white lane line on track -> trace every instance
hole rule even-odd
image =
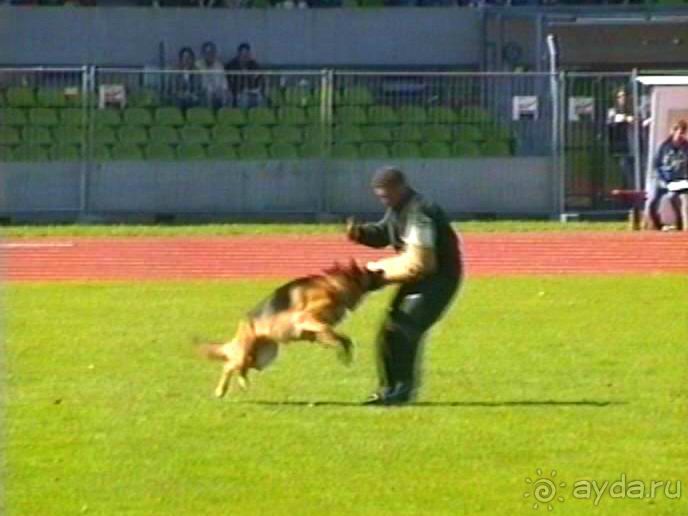
[[[74,247],[77,245],[73,242],[69,242],[37,243],[33,243],[30,242],[26,243],[0,243],[0,249],[31,249],[54,248],[67,248]]]

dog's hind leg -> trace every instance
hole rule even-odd
[[[353,341],[348,336],[338,333],[328,326],[315,334],[315,339],[319,342],[328,345],[336,346],[340,349],[339,358],[345,365],[350,365],[353,360]]]

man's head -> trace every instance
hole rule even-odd
[[[217,48],[215,44],[210,41],[204,42],[201,48],[202,56],[206,63],[211,64],[216,60],[217,54]]]
[[[251,52],[251,48],[249,44],[244,42],[238,46],[237,51],[237,57],[240,63],[246,63],[252,60]]]
[[[193,51],[190,47],[182,47],[179,52],[179,63],[181,69],[191,69],[194,67],[195,59],[195,55]]]
[[[672,126],[671,136],[672,140],[675,144],[679,144],[685,142],[687,138],[688,128],[688,123],[684,120],[680,120]]]
[[[396,208],[404,199],[408,195],[409,188],[404,175],[398,167],[386,166],[377,170],[372,178],[371,185],[376,196],[385,207]]]
[[[616,91],[615,95],[615,99],[617,106],[625,107],[627,97],[626,96],[626,92],[624,88],[620,88]]]

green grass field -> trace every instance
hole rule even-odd
[[[239,315],[276,286],[275,281],[64,285],[56,284],[12,285],[7,287],[5,472],[7,515],[229,515],[476,514],[505,515],[549,513],[545,503],[533,510],[533,484],[539,468],[566,484],[551,503],[556,515],[688,515],[688,493],[670,500],[661,489],[653,499],[613,498],[606,492],[600,500],[573,498],[572,487],[579,480],[616,481],[625,473],[627,480],[688,482],[688,341],[686,276],[659,276],[642,278],[476,279],[468,283],[455,307],[434,332],[426,352],[424,386],[417,405],[403,408],[362,407],[357,404],[375,385],[372,339],[383,314],[386,293],[377,293],[341,327],[358,341],[358,359],[350,369],[339,364],[332,351],[302,343],[286,349],[273,368],[255,376],[251,390],[220,401],[210,397],[220,366],[196,358],[192,338],[228,338]]]
[[[122,237],[195,236],[200,237],[213,236],[260,235],[308,235],[341,234],[343,230],[343,222],[339,224],[221,224],[187,225],[78,225],[30,226],[0,226],[0,237],[25,238],[52,237]],[[615,231],[626,230],[628,225],[624,222],[574,222],[564,223],[549,221],[506,220],[504,221],[469,221],[456,223],[455,227],[463,232],[476,233],[505,232],[597,231]]]

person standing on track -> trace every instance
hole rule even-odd
[[[377,338],[379,389],[364,403],[374,405],[399,405],[413,400],[417,387],[419,350],[424,335],[443,314],[460,286],[463,275],[462,256],[458,239],[443,211],[436,205],[425,200],[409,186],[403,173],[397,168],[387,166],[375,172],[372,182],[373,191],[382,204],[387,208],[384,217],[378,223],[358,224],[352,218],[347,221],[347,235],[350,240],[366,246],[380,248],[391,245],[397,252],[395,256],[366,264],[369,270],[382,272],[387,282],[401,284]]]

